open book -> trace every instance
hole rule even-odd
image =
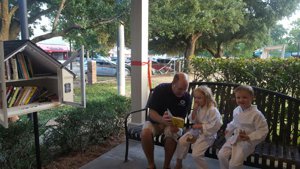
[[[167,109],[168,114],[171,118],[171,120],[173,125],[179,128],[183,128],[184,126],[184,119],[179,117],[174,117],[171,113],[169,109]]]
[[[172,121],[171,119],[173,125],[179,128],[183,128],[184,126],[184,119],[179,117],[172,117]]]

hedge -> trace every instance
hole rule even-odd
[[[211,81],[216,82],[235,83],[251,85],[260,87],[279,92],[286,94],[299,99],[300,97],[300,59],[295,58],[283,59],[275,58],[277,59],[251,59],[239,58],[219,59],[201,58],[193,57],[191,63],[193,68],[195,81]]]

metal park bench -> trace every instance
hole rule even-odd
[[[300,100],[286,95],[284,94],[253,86],[252,86],[255,92],[255,98],[254,103],[263,114],[267,120],[269,127],[269,132],[264,142],[258,145],[253,153],[245,160],[244,164],[250,166],[266,169],[278,169],[282,168],[289,169],[300,169],[300,124],[299,118],[300,114]],[[223,125],[219,131],[217,138],[213,145],[206,152],[205,156],[212,158],[217,158],[217,153],[225,142],[224,131],[228,122],[232,121],[232,115],[233,109],[237,106],[234,99],[233,90],[239,84],[234,84],[214,82],[190,82],[188,92],[192,93],[195,88],[200,85],[206,85],[211,88],[223,119]],[[147,107],[143,109],[131,112],[126,116],[125,123],[126,144],[125,157],[126,162],[128,158],[129,139],[140,140],[140,134],[142,129],[142,125],[128,127],[128,120],[132,114],[142,112],[148,114],[148,109]],[[154,138],[155,145],[163,146],[164,135],[162,135]],[[186,118],[185,123],[185,128],[190,127],[190,123]]]

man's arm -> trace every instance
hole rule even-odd
[[[165,126],[170,126],[171,128],[171,132],[176,133],[179,131],[179,128],[178,128],[172,124],[171,119],[172,118],[168,115],[167,111],[165,112],[163,116],[159,115],[155,110],[151,109],[150,108],[149,113],[150,118],[160,124],[163,124]]]
[[[149,110],[149,115],[151,119],[158,123],[165,125],[165,126],[170,125],[171,119],[168,115],[167,113],[163,113],[165,114],[162,116],[157,113],[158,112],[152,109]]]

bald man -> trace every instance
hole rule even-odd
[[[154,154],[154,148],[153,137],[160,134],[164,133],[165,135],[164,145],[165,151],[165,159],[163,169],[170,169],[170,162],[174,153],[176,149],[177,142],[177,138],[180,136],[178,128],[172,125],[170,116],[168,115],[167,110],[169,110],[173,116],[178,117],[185,118],[191,101],[190,95],[187,91],[189,84],[188,80],[188,76],[184,73],[178,73],[174,75],[172,83],[163,83],[157,86],[154,90],[152,96],[149,101],[148,105],[150,110],[149,113],[148,121],[145,122],[141,135],[141,140],[143,149],[145,154],[148,161],[148,169],[155,169]]]

